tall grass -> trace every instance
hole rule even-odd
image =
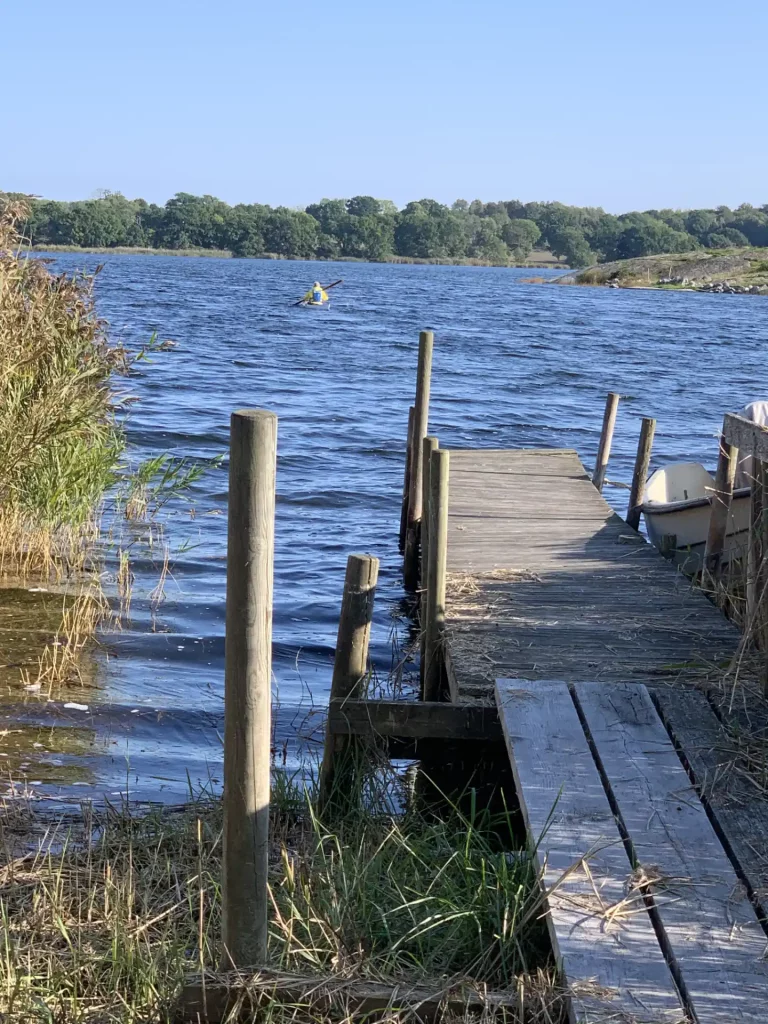
[[[449,980],[460,978],[505,990],[530,992],[531,1006],[551,1005],[554,993],[535,870],[526,854],[505,852],[505,822],[481,814],[473,821],[458,814],[443,822],[414,815],[403,817],[359,815],[326,827],[314,814],[310,802],[287,781],[274,786],[270,883],[269,965],[297,974],[399,981],[422,981],[441,991]],[[118,1021],[168,1022],[184,976],[200,970],[214,971],[220,955],[221,806],[214,801],[136,817],[125,810],[85,811],[82,819],[54,826],[32,852],[20,855],[6,824],[1,829],[7,860],[0,879],[0,1014],[13,1021],[55,1021],[90,1024]],[[559,1020],[555,1011],[539,1019]]]
[[[68,565],[102,498],[114,481],[125,440],[115,417],[116,396],[112,386],[113,374],[125,371],[129,362],[122,347],[110,345],[94,308],[91,277],[52,274],[45,261],[25,257],[17,227],[27,214],[25,204],[0,197],[0,437],[0,553],[7,571],[15,559],[28,570],[44,571],[54,565]]]

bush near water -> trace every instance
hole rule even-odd
[[[28,544],[21,536],[30,529],[55,530],[81,527],[88,522],[107,488],[112,484],[125,442],[115,416],[115,397],[111,384],[113,374],[127,369],[127,357],[122,348],[110,345],[93,305],[91,277],[54,275],[43,260],[26,258],[20,250],[19,223],[29,218],[28,206],[0,196],[0,421],[0,464],[3,468],[0,484],[0,546]]]
[[[303,209],[273,208],[260,203],[230,205],[214,197],[179,193],[161,207],[141,199],[128,200],[119,193],[104,192],[100,198],[76,203],[34,200],[24,230],[33,245],[61,245],[94,248],[141,247],[179,251],[198,248],[226,250],[239,257],[278,256],[288,258],[356,258],[381,262],[400,258],[434,260],[474,260],[503,265],[528,259],[535,245],[547,249],[574,268],[605,261],[710,248],[768,245],[768,205],[682,211],[669,209],[630,212],[615,216],[600,208],[568,206],[557,202],[490,202],[458,200],[449,207],[429,198],[409,203],[399,210],[393,202],[360,195],[349,199],[324,199]]]

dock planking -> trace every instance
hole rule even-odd
[[[686,1021],[686,1016],[641,893],[626,893],[631,868],[615,818],[566,683],[558,682],[527,683],[521,680],[498,680],[497,701],[521,807],[538,862],[548,906],[547,923],[554,952],[567,989],[569,1022],[624,1020],[652,1024]]]
[[[601,1019],[600,1013],[630,1014],[632,1001],[643,1006],[645,1012],[663,1012],[666,988],[662,960],[690,1018],[700,1024],[757,1024],[765,1019],[765,996],[768,991],[767,938],[644,685],[640,684],[565,683],[561,681],[498,680],[497,702],[529,837],[543,871],[543,887],[550,892],[548,925],[572,1003],[572,1020]],[[590,976],[604,1003],[584,1003],[579,996]]]
[[[690,781],[646,688],[642,685],[578,683],[573,686],[574,699],[588,733],[604,779],[627,836],[638,878],[645,878],[685,994],[699,1024],[756,1024],[765,1020],[765,1000],[768,989],[768,939],[697,794]]]
[[[502,676],[607,681],[694,682],[733,658],[739,635],[715,607],[616,514],[592,484],[576,453],[569,450],[460,450],[451,452],[446,619],[446,661],[453,700],[492,700],[494,678]]]

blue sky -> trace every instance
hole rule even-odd
[[[428,196],[447,203],[460,198],[550,200],[621,210],[768,202],[768,86],[765,75],[768,4],[751,0],[728,4],[682,0],[625,4],[600,0],[520,4],[514,0],[390,0],[386,4],[265,0],[154,0],[63,3],[59,0],[0,0],[4,84],[0,123],[0,187],[64,199],[86,198],[102,187],[162,203],[176,191],[213,194],[230,202],[304,205],[320,198],[370,194],[399,203]]]

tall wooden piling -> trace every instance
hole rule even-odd
[[[420,625],[421,629],[420,652],[420,671],[422,686],[424,678],[426,645],[426,634],[425,627],[427,612],[428,576],[430,517],[430,478],[431,456],[438,447],[438,439],[433,436],[427,436],[423,443],[423,476],[421,533],[420,538],[421,560],[420,583],[421,588],[420,603]]]
[[[443,665],[443,638],[445,615],[447,559],[449,474],[449,451],[438,449],[431,453],[430,466],[430,495],[429,510],[430,514],[426,621],[423,626],[425,635],[423,697],[427,701],[439,700]]]
[[[612,443],[620,397],[619,393],[609,392],[606,402],[600,439],[598,451],[592,481],[597,490],[601,492],[605,481]]]
[[[409,408],[404,471],[404,478],[400,525],[399,542],[399,548],[402,554],[404,550],[407,525],[409,494],[409,487],[411,460],[412,441],[415,406],[410,406]]]
[[[379,568],[379,559],[368,554],[353,554],[348,557],[339,624],[331,688],[331,700],[343,700],[359,696],[360,685],[367,673],[369,644],[375,593]],[[333,735],[328,724],[326,731],[323,758],[320,774],[318,803],[321,811],[327,809],[342,785],[339,775],[347,759],[345,756],[354,740],[349,737]]]
[[[418,585],[420,528],[422,516],[423,439],[427,435],[428,423],[431,371],[434,336],[432,331],[422,331],[419,337],[419,348],[411,459],[409,486],[409,498],[404,557],[404,580],[406,588],[413,591]]]
[[[626,521],[629,526],[636,530],[639,528],[641,513],[640,507],[644,499],[645,487],[649,469],[656,422],[654,418],[643,418],[641,428],[633,475]]]
[[[223,963],[227,967],[248,968],[265,962],[267,946],[269,809],[270,799],[271,681],[272,612],[277,423],[276,414],[262,410],[240,410],[231,416],[226,609],[222,910]]]
[[[724,551],[735,476],[737,465],[738,450],[721,436],[714,491],[712,496],[710,517],[704,562],[706,570],[712,574],[719,573]]]

